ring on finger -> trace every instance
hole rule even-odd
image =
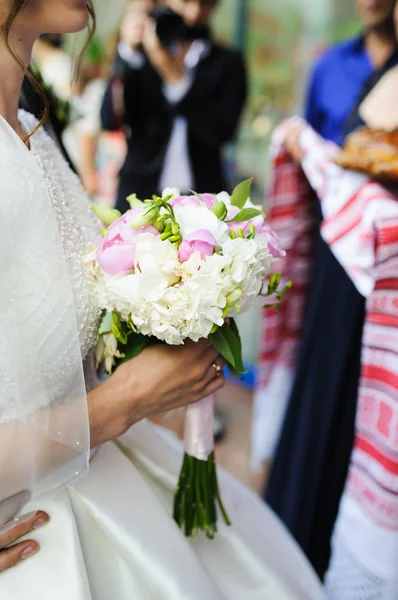
[[[216,376],[218,377],[220,376],[222,371],[222,367],[216,362],[215,361],[212,365],[216,372]]]

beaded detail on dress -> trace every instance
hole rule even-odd
[[[30,139],[31,151],[37,162],[47,187],[61,238],[68,266],[74,295],[82,358],[84,360],[96,341],[100,312],[91,289],[89,279],[82,261],[82,257],[99,229],[99,222],[89,207],[89,200],[77,176],[72,172],[55,143],[42,127]],[[20,109],[19,119],[24,131],[32,131],[37,123],[35,117]]]

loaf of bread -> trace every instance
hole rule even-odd
[[[367,128],[365,127],[351,134],[347,139],[344,147],[335,158],[335,163],[344,168],[362,172],[376,179],[388,181],[398,181],[398,129],[389,132],[384,130]]]

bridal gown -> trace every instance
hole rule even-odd
[[[325,597],[322,587],[300,550],[271,510],[251,492],[220,469],[219,474],[223,497],[233,524],[230,528],[221,524],[214,542],[200,536],[193,540],[185,538],[171,518],[173,493],[181,461],[182,446],[169,432],[144,421],[134,426],[117,441],[104,444],[92,455],[88,476],[31,501],[22,512],[41,508],[51,515],[50,524],[33,534],[42,547],[37,555],[0,575],[0,600],[149,600],[318,600]],[[22,189],[30,189],[30,202],[34,202],[36,181],[40,178],[47,188],[49,201],[56,218],[70,270],[78,321],[82,323],[80,340],[87,390],[97,384],[91,347],[98,312],[94,304],[87,301],[87,291],[81,266],[81,253],[94,234],[97,225],[88,208],[87,199],[78,180],[70,171],[54,143],[42,128],[32,136],[30,153],[7,123],[0,119],[0,155],[23,166],[19,171]],[[20,121],[25,131],[31,131],[36,123],[32,116],[20,111]],[[59,367],[59,378],[63,377],[62,363]]]

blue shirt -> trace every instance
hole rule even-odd
[[[307,98],[305,116],[308,123],[324,138],[335,142],[341,145],[344,138],[344,125],[355,107],[361,93],[362,89],[366,82],[375,71],[365,47],[364,38],[360,37],[337,45],[328,50],[315,66],[312,74]]]

